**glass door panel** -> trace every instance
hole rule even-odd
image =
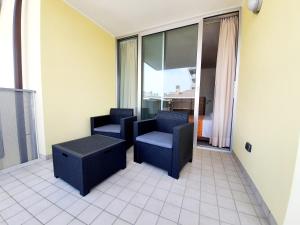
[[[180,111],[186,111],[190,113],[190,121],[193,122],[194,102],[195,97],[196,75],[197,48],[198,36],[198,25],[191,25],[184,27],[175,29],[142,37],[142,111],[141,109],[142,119],[153,118],[159,110]]]
[[[161,110],[163,102],[163,85],[164,47],[164,33],[151,34],[153,35],[144,36],[142,39],[142,93],[141,118],[144,119],[153,118],[159,110]]]
[[[165,61],[164,72],[164,105],[163,110],[176,111],[189,111],[191,123],[193,120],[194,104],[196,80],[196,69],[197,53],[198,25],[193,25],[167,31],[165,33]]]

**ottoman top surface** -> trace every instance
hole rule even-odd
[[[62,150],[64,150],[70,153],[75,153],[75,154],[83,157],[94,153],[102,150],[106,150],[108,148],[121,143],[125,142],[124,140],[106,136],[100,135],[93,135],[91,136],[82,138],[62,143],[54,145],[56,147]]]

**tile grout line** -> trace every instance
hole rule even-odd
[[[11,176],[12,176],[26,187],[30,189],[32,191],[37,194],[41,197],[46,200],[50,203],[52,204],[52,205],[44,209],[40,212],[38,213],[41,213],[48,209],[54,205],[63,211],[64,211],[70,215],[70,216],[75,217],[57,205],[53,202],[46,198],[49,196],[53,194],[53,193],[50,194],[46,196],[42,196],[39,192],[36,191],[31,187],[27,185],[19,178],[15,177],[12,173]],[[45,224],[41,221],[34,215],[20,204],[15,198],[8,193],[6,193],[10,196],[15,200],[17,204],[21,206],[26,211],[36,219],[42,224]],[[62,198],[66,197],[68,193],[71,194],[73,193],[68,192],[55,184],[56,182],[51,185],[55,186],[61,190],[67,192]],[[40,176],[32,172],[27,170],[27,172],[31,173],[31,174],[36,176],[44,180],[36,184],[37,185],[44,181],[48,181],[46,180]],[[40,191],[45,189],[49,187],[46,187],[40,190]],[[33,218],[31,218],[26,221],[23,222],[25,223],[31,219]],[[47,222],[47,223],[51,221],[54,217]],[[14,215],[18,215],[20,213],[18,213]],[[58,216],[61,212],[58,214],[57,214]],[[28,198],[23,199],[24,200]],[[44,166],[43,168],[45,169]]]
[[[74,190],[70,190],[67,186],[66,188],[62,187],[58,181],[54,182],[49,182],[50,177],[46,174],[47,178],[45,179],[42,174],[37,174],[36,169],[32,170],[29,170],[27,165],[26,171],[30,174],[28,176],[33,175],[43,180],[35,184],[30,186],[25,184],[22,180],[22,178],[27,176],[20,177],[15,177],[20,175],[19,173],[11,174],[19,169],[10,171],[5,175],[9,175],[16,179],[6,184],[18,181],[23,184],[27,188],[51,203],[51,206],[41,211],[42,212],[54,205],[63,211],[58,214],[58,215],[64,212],[68,214],[74,219],[69,222],[71,222],[77,219],[82,222],[78,217],[83,211],[90,206],[94,206],[100,209],[101,211],[95,218],[93,221],[100,216],[103,211],[107,212],[109,214],[114,216],[115,218],[114,222],[119,219],[123,221],[128,221],[121,218],[120,216],[129,204],[142,210],[136,218],[135,223],[140,218],[141,214],[145,211],[150,213],[158,217],[156,224],[158,224],[158,222],[161,217],[170,221],[174,222],[162,216],[162,210],[157,214],[145,209],[150,200],[150,199],[161,200],[153,196],[154,190],[163,190],[167,192],[162,208],[163,209],[166,204],[170,204],[171,205],[179,208],[179,215],[177,222],[178,225],[179,223],[183,208],[183,201],[186,196],[187,188],[191,188],[197,190],[194,185],[193,182],[199,183],[200,185],[199,192],[200,190],[200,199],[196,199],[200,205],[198,211],[198,221],[200,224],[200,216],[201,218],[200,208],[202,201],[202,184],[206,183],[202,178],[204,168],[203,163],[209,159],[213,173],[214,183],[214,188],[216,193],[218,212],[220,214],[219,210],[224,207],[219,207],[219,202],[218,195],[216,191],[217,186],[216,179],[217,181],[216,173],[219,173],[219,171],[215,169],[219,166],[214,167],[213,161],[216,160],[217,166],[219,161],[221,162],[224,169],[225,169],[227,164],[224,160],[229,160],[232,164],[232,169],[241,180],[244,188],[246,184],[243,182],[243,178],[239,172],[237,172],[237,168],[235,163],[232,157],[225,159],[221,154],[212,154],[209,152],[209,157],[205,156],[201,150],[199,153],[195,154],[200,167],[200,173],[196,177],[200,176],[200,184],[198,179],[193,179],[193,170],[191,166],[186,170],[181,171],[186,175],[184,184],[184,192],[179,194],[171,191],[176,183],[172,179],[172,182],[169,188],[162,188],[159,184],[160,182],[165,180],[166,174],[164,173],[157,173],[157,170],[151,167],[147,168],[144,166],[138,168],[140,164],[133,163],[128,167],[129,171],[123,174],[126,174],[132,172],[131,169],[136,173],[136,176],[142,175],[146,176],[146,177],[141,183],[138,189],[134,190],[126,186],[133,181],[138,181],[132,176],[126,179],[130,182],[126,184],[119,184],[119,179],[113,182],[108,181],[111,185],[105,191],[95,188],[101,195],[100,195],[92,201],[88,201],[79,196],[74,193]],[[111,213],[106,210],[108,206],[103,209],[93,204],[102,194],[106,194],[114,198],[108,205],[113,201],[117,199],[126,202],[125,206],[120,212],[118,216]],[[62,199],[70,195],[78,198],[74,201],[82,200],[88,204],[87,208],[82,209],[80,213],[76,217],[66,211],[67,206],[65,210],[56,204]],[[122,189],[126,188],[127,189],[134,192],[134,194],[130,199],[125,201],[119,197],[122,190],[114,196],[105,192],[114,185],[118,185]],[[54,202],[50,201],[47,197],[55,193],[51,193],[45,196],[41,196],[39,192],[53,186],[67,193],[62,196],[62,198]],[[148,185],[147,181],[150,177],[154,177],[159,176],[158,180],[154,186],[152,192],[146,195],[140,191],[144,185]],[[140,194],[146,197],[147,199],[143,207],[141,207],[138,205],[132,204],[132,201],[137,194]],[[182,198],[181,202],[180,207],[176,204],[171,203],[167,201],[168,197],[172,194],[175,194]],[[49,185],[37,191],[33,188],[37,186],[43,182],[47,182]],[[225,171],[226,180],[229,185],[231,184],[230,176],[236,177],[235,174],[227,173]],[[49,164],[45,165],[41,165],[41,161],[36,164],[39,165],[44,169],[52,173],[53,171],[49,168]],[[5,190],[4,191],[5,193],[20,205],[18,201]],[[261,217],[258,216],[255,208],[254,210],[256,217],[260,222]],[[239,216],[235,199],[232,196],[238,215]],[[228,187],[232,195],[233,191],[231,186]],[[142,172],[148,171],[146,170],[150,170],[146,175]],[[192,213],[195,212],[188,209],[184,209]],[[251,200],[250,205],[253,206],[254,202],[250,199]],[[33,217],[39,221],[34,215],[29,212]],[[47,222],[53,221],[54,217]],[[197,166],[195,170],[198,171],[198,164]],[[188,185],[189,181],[192,181],[190,185]],[[247,197],[249,194],[246,189]],[[203,190],[203,194],[207,192]],[[234,183],[237,183],[235,181],[231,181]],[[242,214],[250,215],[246,213]],[[219,223],[220,221],[220,216],[219,217]],[[131,164],[132,159],[130,159]],[[28,197],[24,199],[25,201]],[[214,204],[206,203],[212,205]],[[22,205],[20,206],[24,209]],[[33,205],[37,203],[33,203]]]

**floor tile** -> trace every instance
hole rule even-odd
[[[4,193],[0,193],[0,201],[2,201],[10,197],[6,192],[2,192]]]
[[[194,212],[198,213],[200,209],[200,201],[190,198],[186,197],[183,198],[182,208],[189,210],[193,212]]]
[[[4,200],[0,201],[0,211],[1,211],[12,206],[16,203],[15,200],[14,200],[11,198],[7,198]]]
[[[48,196],[47,195],[47,199],[53,203],[56,203],[57,202],[61,199],[65,197],[68,193],[66,191],[62,190],[59,190],[53,193]]]
[[[159,217],[157,224],[158,225],[175,225],[178,224],[174,222],[169,220],[162,217]]]
[[[265,218],[266,217],[265,213],[262,208],[261,206],[257,205],[253,205],[254,208],[257,216],[261,218]]]
[[[95,189],[94,188],[91,192],[83,197],[81,198],[84,200],[90,203],[92,203],[102,195],[102,192],[99,191]]]
[[[31,195],[33,196],[28,197],[25,199],[19,202],[19,204],[23,206],[25,208],[27,208],[38,202],[39,202],[44,199],[43,198],[43,197],[35,193],[36,194]]]
[[[218,196],[218,206],[224,208],[234,210],[236,210],[236,208],[234,200],[232,199],[220,196]]]
[[[256,213],[254,207],[250,204],[242,202],[236,201],[236,205],[238,212],[239,212],[251,215],[256,216]]]
[[[161,214],[161,216],[172,221],[177,222],[179,218],[180,212],[180,208],[176,206],[166,203],[165,204],[163,207]]]
[[[201,192],[201,202],[209,203],[209,204],[213,205],[217,205],[217,196],[215,194],[211,194],[206,192]]]
[[[142,210],[139,208],[130,204],[128,204],[125,209],[124,209],[120,215],[120,219],[121,218],[126,221],[132,224],[134,224],[139,216]]]
[[[199,214],[194,213],[184,209],[182,209],[180,213],[179,223],[182,225],[198,225],[199,219]]]
[[[116,217],[115,216],[104,211],[92,222],[92,225],[109,225],[113,224],[116,219]]]
[[[145,195],[150,196],[153,192],[155,188],[154,186],[148,184],[144,184],[140,187],[139,192]]]
[[[128,202],[130,201],[135,194],[135,192],[129,189],[126,188],[122,190],[117,197],[122,200]]]
[[[234,199],[238,201],[244,202],[247,203],[251,203],[251,202],[248,195],[246,193],[237,191],[232,191]]]
[[[105,193],[109,194],[113,196],[117,196],[122,190],[122,187],[117,185],[114,185],[110,187]]]
[[[47,208],[38,214],[37,214],[36,218],[40,221],[45,224],[51,220],[60,213],[63,211],[57,207],[58,206],[53,205],[48,208]]]
[[[75,218],[69,214],[68,213],[63,211],[64,212],[62,212],[56,216],[46,224],[52,225],[63,224],[67,224],[73,220]]]
[[[258,217],[244,214],[242,212],[241,214],[240,212],[239,217],[240,215],[241,225],[260,225],[260,222]]]
[[[85,209],[90,205],[85,201],[81,199],[78,200],[68,207],[65,208],[66,211],[72,215],[76,217]]]
[[[143,211],[137,221],[135,225],[155,225],[158,219],[158,216],[152,213],[145,211]]]
[[[35,216],[36,215],[47,208],[48,208],[53,205],[51,202],[46,199],[44,199],[40,201],[26,209],[29,211],[29,212]]]
[[[128,184],[127,188],[128,188],[134,191],[138,191],[141,187],[143,183],[138,181],[132,181]]]
[[[96,189],[103,192],[107,191],[112,185],[112,183],[108,182],[103,182],[101,183],[94,188]]]
[[[216,192],[216,188],[214,184],[201,183],[201,192],[205,192],[207,193],[214,194],[215,196]]]
[[[233,198],[232,191],[230,189],[224,188],[216,187],[216,191],[218,196],[226,197],[229,198]]]
[[[49,195],[58,191],[59,191],[59,188],[53,185],[50,185],[50,186],[40,191],[39,194],[45,197],[49,196]]]
[[[176,194],[172,193],[168,193],[170,194],[167,196],[166,202],[170,204],[177,205],[175,206],[181,207],[183,199],[183,196],[181,195]]]
[[[104,209],[116,198],[108,194],[104,193],[103,193],[92,203],[98,207],[102,208],[103,209]]]
[[[220,214],[220,220],[224,222],[229,223],[233,225],[240,225],[239,217],[237,211],[235,211],[223,208],[219,208]]]
[[[131,225],[131,224],[121,219],[117,219],[114,223],[114,225]]]
[[[44,225],[42,223],[35,218],[34,217],[28,220],[24,223],[22,224],[25,225]]]
[[[8,223],[6,224],[13,225],[17,225],[25,223],[26,221],[32,218],[32,214],[31,216],[28,212],[25,211],[23,211],[14,216],[10,218],[6,221]]]
[[[58,205],[57,206],[63,209],[65,209],[74,203],[79,199],[71,194],[68,194],[54,204]]]
[[[22,211],[25,211],[25,209],[18,204],[16,203],[10,207],[5,209],[5,210],[0,211],[0,216],[4,219],[6,220],[11,217],[14,216]]]
[[[19,181],[17,180],[14,181],[9,183],[8,183],[4,185],[2,185],[3,190],[7,191],[8,190],[13,189],[23,184]]]
[[[210,218],[219,220],[219,216],[218,207],[205,203],[202,203],[201,201],[200,206],[200,214],[203,216],[209,217]]]
[[[165,201],[167,197],[168,193],[169,192],[163,189],[157,188],[153,191],[153,192],[151,196],[156,199],[163,201]]]
[[[125,187],[129,184],[131,180],[123,177],[123,178],[120,179],[115,183],[120,186]]]
[[[180,194],[178,195],[183,195],[185,191],[185,187],[186,189],[185,185],[181,185],[175,184],[173,182],[173,185],[170,190],[171,193]]]
[[[262,225],[269,225],[269,223],[266,218],[261,218],[259,219],[261,224]]]
[[[189,197],[195,199],[200,200],[200,190],[199,190],[192,188],[186,188],[185,195],[187,197]]]
[[[105,210],[113,214],[114,215],[119,216],[121,212],[125,207],[127,203],[124,201],[118,199],[114,199],[108,206]]]
[[[89,224],[100,214],[102,210],[94,206],[91,205],[85,209],[81,212],[77,218],[83,222],[87,224]]]
[[[146,163],[138,164],[133,161],[133,153],[132,148],[127,151],[127,168],[120,171],[91,190],[89,194],[84,197],[80,196],[79,191],[60,179],[54,178],[52,161],[39,160],[22,168],[13,168],[5,173],[0,171],[0,225],[3,221],[3,217],[7,218],[11,223],[16,221],[11,218],[24,216],[19,220],[29,225],[50,223],[63,224],[68,223],[77,225],[90,223],[99,224],[115,224],[119,225],[138,224],[147,224],[169,225],[173,224],[222,225],[232,225],[241,223],[247,225],[266,224],[265,216],[249,188],[249,183],[244,178],[232,155],[198,150],[194,152],[193,163],[189,163],[182,169],[179,180],[168,177],[167,172]],[[30,212],[29,216],[24,208]]]
[[[233,182],[229,182],[230,186],[231,189],[236,191],[245,192],[246,192],[246,190],[243,184]]]
[[[86,225],[84,223],[77,219],[73,219],[68,225]]]
[[[157,187],[165,190],[169,191],[172,185],[172,181],[168,181],[162,180],[157,183]]]
[[[202,216],[200,214],[200,221],[199,225],[220,225],[220,224],[219,220],[216,220],[208,217]]]
[[[137,193],[131,200],[130,202],[132,202],[130,203],[141,208],[145,208],[144,207],[146,204],[149,198],[149,197],[143,194],[139,193]]]
[[[159,215],[163,207],[164,203],[165,202],[152,198],[150,198],[147,203],[145,207],[145,209],[149,211],[158,215]]]
[[[37,192],[38,192],[50,186],[51,184],[50,183],[46,181],[42,181],[42,182],[38,184],[33,186],[32,189]]]

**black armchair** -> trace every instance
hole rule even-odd
[[[129,148],[133,143],[133,124],[137,119],[137,118],[134,114],[133,109],[128,109],[112,108],[109,115],[100,116],[92,117],[90,118],[91,128],[91,135],[98,134],[123,139],[126,141],[126,147]]]
[[[157,115],[155,119],[140,121],[134,123],[134,161],[138,163],[146,162],[168,171],[168,175],[178,180],[180,171],[187,162],[192,162],[193,152],[193,124],[188,123],[188,113],[178,112],[174,112],[161,111]]]

